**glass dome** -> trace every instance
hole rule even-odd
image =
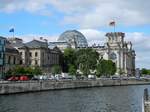
[[[60,35],[60,37],[58,39],[59,42],[66,42],[70,44],[71,44],[70,41],[70,40],[74,39],[75,43],[76,41],[77,47],[88,47],[88,44],[86,39],[84,35],[80,32],[76,30],[69,30],[67,31],[66,31]]]

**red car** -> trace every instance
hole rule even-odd
[[[25,81],[29,80],[28,76],[23,76],[25,75],[21,76],[20,76],[19,80],[21,81]]]
[[[17,76],[12,76],[6,80],[11,81],[18,81],[19,79],[19,77]]]

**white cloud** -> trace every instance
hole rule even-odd
[[[60,20],[62,23],[69,24],[77,24],[82,28],[97,28],[105,25],[106,26],[110,20],[115,19],[119,24],[126,25],[139,25],[150,24],[150,16],[149,9],[150,1],[148,0],[137,0],[0,0],[1,4],[0,5],[0,11],[3,12],[7,12],[11,13],[13,12],[22,10],[27,11],[31,13],[36,13],[41,15],[45,15],[49,16],[56,11],[63,13],[64,17],[63,21],[62,19]],[[55,11],[54,12],[51,10],[51,6]]]
[[[32,13],[36,13],[41,15],[45,15],[47,16],[51,15],[51,13],[48,9],[47,4],[50,2],[47,0],[20,0],[22,1],[18,0],[0,0],[1,4],[0,5],[0,12],[12,13],[18,11],[26,11]]]
[[[150,57],[149,59],[150,53],[150,49],[149,51],[150,47],[150,35],[147,35],[143,33],[133,32],[135,33],[128,33],[126,37],[128,38],[125,38],[129,41],[132,41],[134,49],[135,49],[136,53],[136,61],[137,67],[142,67],[140,68],[145,67],[150,68],[150,63],[149,65],[150,61]]]
[[[29,34],[25,35],[21,35],[15,36],[20,38],[23,39],[24,42],[28,42],[33,40],[34,39],[40,40],[40,37],[43,37],[43,39],[46,39],[50,42],[57,41],[58,36],[56,35],[38,35],[33,34]]]
[[[89,45],[91,45],[95,43],[96,44],[98,44],[103,45],[106,39],[105,38],[105,32],[100,31],[93,29],[80,29],[79,31],[86,37]]]
[[[90,3],[86,5],[82,4],[79,4],[77,5],[87,10],[84,10],[79,12],[78,9],[78,7],[76,9],[76,6],[73,12],[78,12],[73,14],[65,16],[64,19],[65,23],[72,24],[79,24],[81,28],[97,28],[102,26],[106,26],[110,20],[114,19],[118,22],[117,23],[124,25],[138,25],[149,24],[150,22],[149,17],[150,19],[150,15],[148,11],[148,10],[150,3],[150,1],[146,0],[147,1],[143,2],[140,0],[135,0],[137,1],[131,0],[133,1],[125,0],[104,0],[93,0],[92,3],[94,4],[90,4]],[[72,4],[73,7],[76,4]],[[66,11],[67,13],[69,12],[67,11]]]

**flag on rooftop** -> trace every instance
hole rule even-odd
[[[115,26],[115,21],[111,21],[109,24],[109,26]]]
[[[10,32],[14,32],[14,28],[12,28],[8,31]]]

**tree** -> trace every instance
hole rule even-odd
[[[22,66],[17,66],[13,69],[12,70],[12,75],[19,75],[26,74],[26,71],[24,67]]]
[[[148,70],[144,68],[142,68],[141,72],[144,76],[145,75],[149,74],[149,70]]]
[[[26,69],[25,70],[28,75],[35,75],[33,71],[34,71],[34,69],[30,67],[26,67]]]
[[[150,75],[150,70],[148,70],[148,75]]]
[[[41,75],[42,74],[42,70],[40,69],[40,67],[37,66],[35,67],[34,68],[33,71],[31,71],[32,74],[34,75]],[[30,71],[29,72],[30,72]]]
[[[77,61],[77,65],[79,65],[79,67],[80,71],[84,74],[82,75],[88,76],[90,74],[90,70],[94,70],[97,64],[97,60],[99,59],[99,54],[94,50],[90,48],[86,48],[88,49],[79,49],[76,54],[78,56]]]
[[[65,72],[68,72],[69,68],[69,65],[74,65],[75,68],[77,68],[76,63],[76,58],[77,60],[76,55],[76,51],[74,49],[70,48],[66,48],[64,51],[64,55],[63,56],[64,60]]]
[[[116,71],[116,67],[115,63],[114,63],[110,60],[106,60],[103,59],[99,60],[99,61],[96,68],[96,75],[99,77],[103,75],[109,77],[112,75],[114,75]]]
[[[12,75],[13,70],[11,69],[9,69],[6,73],[6,75],[9,75],[7,76]]]
[[[61,72],[61,67],[58,65],[54,65],[51,69],[52,74],[56,75],[54,74],[60,74]]]
[[[76,69],[74,65],[69,65],[69,72],[68,70],[69,74],[70,75],[76,75]]]
[[[29,67],[18,66],[14,67],[14,68],[7,71],[7,74],[10,75],[41,75],[42,73],[42,69],[41,71],[40,67],[33,67],[35,68]]]
[[[99,77],[103,75],[104,74],[103,65],[103,61],[102,63],[103,60],[102,59],[100,60],[99,61],[96,68],[96,73],[97,77]]]
[[[108,68],[108,74],[110,75],[114,75],[116,71],[116,64],[111,60],[107,60]]]

